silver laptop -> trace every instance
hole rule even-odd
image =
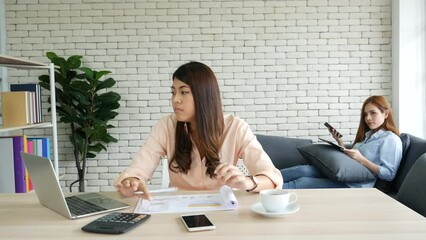
[[[22,152],[20,152],[29,174],[39,200],[42,205],[70,219],[75,219],[102,213],[128,208],[129,205],[97,193],[86,193],[68,197],[64,197],[63,193],[54,171],[51,161],[46,158]]]

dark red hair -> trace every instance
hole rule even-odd
[[[377,131],[381,129],[384,129],[392,132],[399,136],[399,131],[395,124],[393,116],[392,110],[389,103],[384,96],[371,96],[364,101],[361,111],[360,120],[358,130],[355,139],[354,144],[363,141],[365,138],[365,133],[369,131],[370,130],[365,120],[365,109],[366,105],[370,103],[374,105],[383,113],[388,110],[388,116],[383,123],[379,128],[375,129],[375,131]]]

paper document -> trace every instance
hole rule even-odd
[[[238,203],[231,187],[223,186],[218,193],[176,195],[158,196],[153,196],[151,201],[139,199],[134,211],[136,213],[143,213],[147,214],[158,213],[185,212],[206,211],[238,209]]]

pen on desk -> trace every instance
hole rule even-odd
[[[179,190],[175,187],[171,187],[173,188],[169,188],[161,189],[151,190],[150,193],[158,193],[169,192],[173,192]],[[142,191],[137,191],[133,193],[136,195],[141,195],[145,193]]]

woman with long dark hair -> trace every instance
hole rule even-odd
[[[212,70],[204,64],[199,62],[189,62],[179,67],[172,76],[173,82],[171,89],[172,95],[171,100],[174,113],[161,119],[154,127],[148,139],[136,154],[130,166],[117,179],[115,185],[118,191],[125,196],[133,196],[135,191],[141,191],[145,193],[140,197],[149,199],[151,196],[146,181],[150,179],[163,156],[167,156],[170,182],[170,186],[185,190],[201,190],[218,189],[225,184],[234,188],[257,192],[263,189],[274,188],[282,188],[282,178],[280,173],[274,166],[268,155],[264,151],[246,122],[235,116],[223,114],[219,88],[216,77]],[[236,165],[239,159],[242,159],[250,174],[249,176],[245,176]]]

